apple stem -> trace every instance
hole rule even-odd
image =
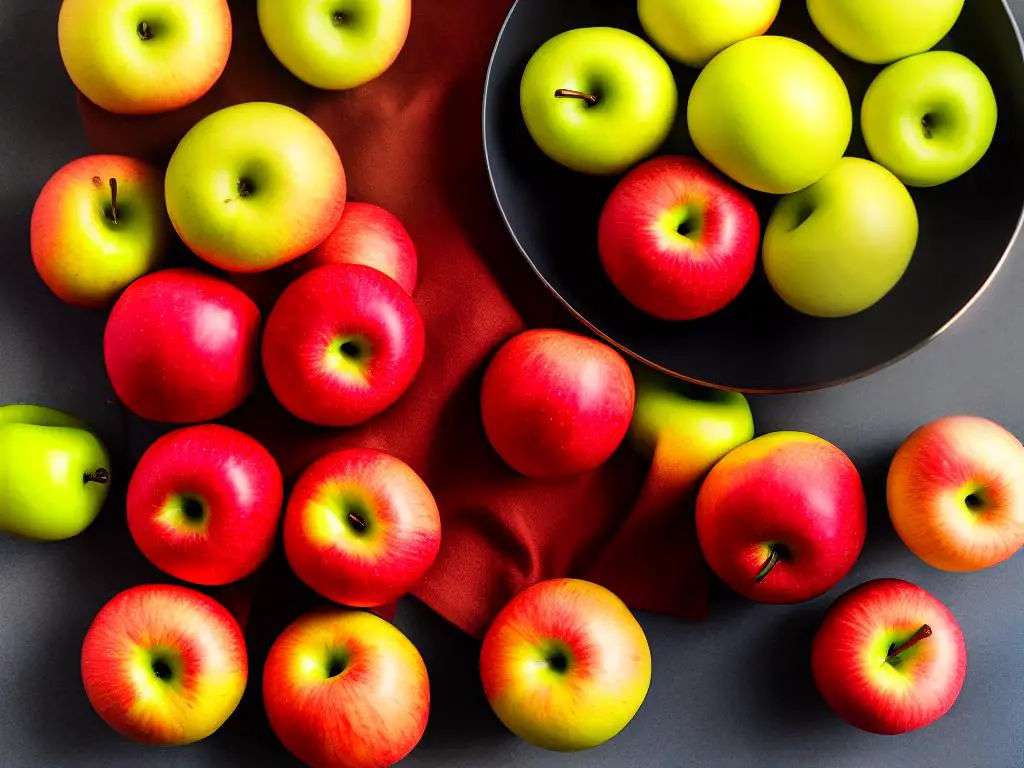
[[[900,654],[908,650],[924,639],[931,636],[934,633],[929,625],[924,624],[905,642],[899,646],[890,650],[884,662],[891,664],[898,663],[898,658]]]
[[[587,102],[591,105],[596,105],[598,102],[598,97],[595,95],[582,92],[577,90],[567,89],[557,89],[554,94],[556,98],[574,98],[583,100]]]
[[[111,195],[111,216],[113,223],[118,224],[117,201],[117,182],[115,178],[110,178],[109,184]]]
[[[780,554],[777,547],[773,546],[770,551],[768,556],[755,577],[755,581],[759,583],[764,580],[779,561],[780,559]]]
[[[357,530],[361,532],[366,530],[367,526],[366,521],[354,513],[348,513],[348,519],[353,525]]]
[[[109,482],[110,476],[108,470],[103,468],[99,468],[93,472],[84,474],[83,481],[85,484],[94,483],[101,485],[105,485]]]
[[[138,33],[141,40],[147,41],[153,38],[152,30],[147,21],[142,21],[138,27]]]

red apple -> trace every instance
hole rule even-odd
[[[700,318],[720,310],[738,296],[752,276],[756,265],[760,238],[759,218],[751,200],[740,190],[700,159],[665,155],[638,165],[619,182],[604,206],[599,223],[599,254],[607,275],[624,297],[639,309],[660,319],[676,321]]]
[[[831,589],[849,572],[863,548],[867,524],[865,494],[859,473],[845,453],[824,439],[802,432],[776,432],[757,438],[730,451],[710,472],[699,490],[696,512],[697,534],[704,556],[712,570],[732,589],[750,599],[768,603],[793,603],[812,599]]]
[[[242,291],[217,278],[192,269],[169,269],[145,276],[130,285],[115,303],[105,328],[104,349],[107,372],[115,391],[124,404],[139,417],[166,423],[192,423],[215,420],[237,407],[253,390],[258,361],[259,309]]]
[[[1010,558],[1024,545],[1024,445],[1002,426],[987,419],[971,416],[951,416],[936,420],[916,430],[899,448],[890,467],[887,483],[887,497],[890,516],[898,535],[915,554],[928,564],[947,571],[972,571],[993,566]]]
[[[162,436],[147,449],[133,473],[127,492],[127,516],[129,529],[140,551],[156,566],[175,578],[203,585],[223,585],[244,578],[257,569],[269,555],[275,539],[283,500],[283,483],[280,469],[271,454],[254,438],[228,427],[210,424],[183,428]]]
[[[271,648],[265,664],[263,686],[264,705],[271,727],[281,742],[294,756],[312,768],[387,768],[407,756],[423,737],[429,713],[430,694],[427,670],[417,649],[397,628],[369,612],[336,610],[316,612],[300,617],[279,636]]]
[[[425,329],[414,302],[398,283],[374,268],[363,265],[343,264],[319,267],[296,280],[281,295],[267,319],[262,350],[264,368],[269,385],[280,403],[298,418],[317,425],[338,427],[358,424],[382,412],[399,399],[416,377],[424,356]]]
[[[860,585],[840,596],[829,610],[813,642],[812,673],[823,698],[838,715],[856,727],[878,734],[900,734],[927,726],[949,711],[960,693],[966,673],[967,655],[963,635],[955,618],[945,605],[921,588],[899,579],[877,579]]]
[[[353,607],[381,606],[402,597],[425,573],[438,554],[441,537],[441,524],[435,500],[422,479],[404,462],[386,453],[364,449],[343,449],[319,459],[303,472],[290,496],[285,517],[284,540],[287,559],[295,573],[314,590],[333,601]]]
[[[634,379],[629,367],[620,354],[608,346],[590,338],[560,330],[541,329],[525,331],[506,342],[491,361],[484,378],[480,405],[485,429],[493,448],[512,468],[525,475],[540,478],[566,477],[593,470],[606,461],[621,444],[631,421],[635,397]]]
[[[82,647],[81,668],[87,698],[103,720],[126,738],[146,744],[175,746],[192,743],[213,734],[229,717],[240,702],[247,683],[247,652],[242,632],[234,618],[222,605],[204,594],[185,587],[166,585],[145,585],[132,588],[117,595],[101,609],[88,630]]]

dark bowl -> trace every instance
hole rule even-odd
[[[589,26],[617,26],[643,36],[633,0],[517,0],[499,36],[489,68],[484,99],[484,143],[493,190],[512,237],[543,282],[596,334],[648,365],[688,381],[746,392],[785,392],[821,388],[864,376],[904,357],[937,336],[961,316],[997,274],[1020,227],[1024,198],[1024,65],[1020,34],[1003,0],[968,0],[956,27],[938,47],[960,51],[983,69],[994,86],[1000,112],[995,139],[985,158],[966,175],[936,188],[911,190],[921,220],[918,247],[905,276],[883,300],[862,313],[843,319],[815,319],[790,310],[772,291],[760,268],[739,298],[722,311],[697,321],[669,322],[654,319],[631,306],[608,281],[597,255],[597,225],[602,205],[621,176],[597,177],[571,172],[545,157],[528,134],[519,108],[519,84],[527,61],[542,43],[565,30]],[[881,68],[856,62],[831,47],[812,25],[803,1],[787,0],[769,33],[797,38],[821,52],[846,80],[855,109],[855,131],[847,154],[868,157],[859,129],[859,106],[868,85]],[[680,92],[680,110],[675,129],[658,154],[696,154],[686,128],[685,99],[699,71],[672,64]],[[756,193],[752,196],[765,224],[774,204],[775,197]]]

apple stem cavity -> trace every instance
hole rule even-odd
[[[114,224],[118,224],[117,199],[117,191],[118,187],[116,178],[109,178],[109,185],[111,196],[110,218]]]
[[[332,14],[333,22],[336,26],[342,26],[348,23],[349,19],[349,15],[342,11],[337,11]]]
[[[95,483],[101,485],[106,485],[109,481],[110,477],[108,469],[100,468],[92,472],[83,474],[83,484]]]
[[[365,532],[368,526],[366,521],[361,517],[354,513],[349,513],[347,517],[348,520],[356,532],[361,533]]]
[[[585,93],[581,91],[569,89],[557,89],[554,94],[556,98],[569,98],[580,99],[585,101],[592,106],[597,104],[599,99],[596,95]]]
[[[148,22],[144,20],[138,26],[137,31],[141,40],[146,41],[151,40],[153,37],[152,29]]]
[[[924,115],[921,120],[922,129],[925,138],[930,139],[933,137],[934,133],[935,123],[934,116],[929,113]]]
[[[901,662],[900,654],[908,650],[924,639],[929,637],[934,633],[929,625],[924,624],[906,641],[897,647],[890,647],[885,662],[895,666]]]
[[[782,557],[779,545],[771,546],[771,548],[768,556],[755,577],[755,581],[759,583],[763,581],[778,563]]]

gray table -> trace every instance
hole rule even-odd
[[[757,606],[726,598],[707,622],[688,626],[656,616],[640,616],[652,646],[655,670],[649,697],[632,725],[611,743],[583,755],[549,755],[506,734],[481,696],[476,669],[478,646],[414,601],[403,605],[397,622],[422,650],[431,673],[434,701],[427,736],[406,765],[487,768],[491,766],[585,766],[589,768],[656,766],[821,766],[859,768],[888,765],[944,767],[1019,768],[1024,764],[1024,598],[1024,556],[983,573],[951,576],[925,567],[900,544],[887,520],[883,492],[886,465],[898,443],[918,424],[955,411],[992,417],[1020,435],[1024,430],[1020,391],[1024,376],[1024,246],[1021,242],[1014,258],[982,300],[946,335],[909,359],[862,381],[821,393],[752,399],[759,431],[803,428],[844,447],[861,469],[871,496],[871,526],[864,554],[840,590],[873,577],[892,576],[913,580],[946,601],[963,624],[969,655],[967,680],[959,701],[944,719],[928,729],[896,738],[869,736],[846,726],[830,713],[816,694],[808,669],[809,642],[832,596],[791,608]],[[294,765],[265,725],[257,687],[251,687],[240,710],[216,736],[181,750],[149,750],[121,740],[95,717],[82,691],[78,665],[81,640],[93,615],[117,590],[162,576],[136,553],[120,516],[110,513],[79,539],[51,546],[0,540],[0,766],[7,767]],[[49,174],[67,160],[88,152],[56,45],[56,0],[5,0],[0,11],[0,228],[0,402],[45,401],[73,411],[98,424],[121,467],[138,455],[154,435],[123,421],[104,374],[101,351],[103,317],[64,306],[50,296],[33,272],[28,249],[28,224],[34,198]],[[261,662],[265,648],[251,648],[254,668]],[[1018,17],[1024,17],[1024,0],[1010,0]]]

